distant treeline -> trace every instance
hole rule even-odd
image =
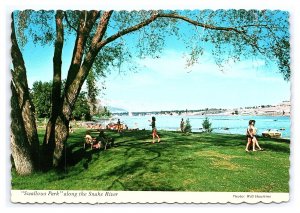
[[[226,111],[226,109],[224,109],[218,108],[220,109],[214,108],[208,108],[204,109],[200,109],[192,110],[185,109],[187,110],[167,110],[161,111],[135,112],[130,112],[130,114],[134,116],[138,116],[153,115],[178,115],[190,113],[196,113],[203,114],[203,115],[207,113],[211,114],[215,114],[220,113]],[[116,112],[111,114],[121,116],[125,116],[129,115],[129,112]]]

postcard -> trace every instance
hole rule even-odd
[[[98,10],[14,10],[11,14],[11,114],[11,203],[85,203],[90,204],[115,203],[280,203],[289,201],[291,119],[290,84],[291,73],[290,64],[290,53],[289,12],[281,10],[207,9],[183,10],[136,10],[130,11]]]

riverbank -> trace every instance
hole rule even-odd
[[[12,168],[12,189],[30,189],[39,190],[43,189],[64,190],[114,190],[137,191],[194,191],[207,192],[211,191],[222,192],[289,192],[289,143],[274,139],[259,138],[260,145],[265,150],[247,153],[244,151],[246,142],[245,136],[239,135],[195,133],[187,135],[177,132],[159,131],[161,138],[161,143],[152,144],[151,131],[127,131],[121,134],[110,131],[104,133],[109,136],[115,138],[115,146],[106,150],[83,150],[83,138],[85,134],[85,129],[77,129],[70,136],[67,143],[68,149],[66,159],[69,166],[60,172],[54,170],[45,173],[39,172],[32,175],[23,177],[17,175]],[[43,138],[44,131],[39,131],[39,138]],[[95,136],[99,133],[94,131],[91,136]]]

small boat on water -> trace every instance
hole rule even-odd
[[[269,130],[262,132],[262,136],[265,137],[276,138],[280,138],[282,134],[282,133],[277,130],[270,130],[269,128]]]

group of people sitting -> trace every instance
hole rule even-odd
[[[91,149],[99,149],[103,148],[105,150],[109,147],[115,146],[114,145],[114,138],[107,137],[104,133],[104,131],[100,131],[99,135],[95,138],[92,137],[90,133],[90,131],[87,131],[85,136],[84,149],[88,146],[90,146]]]
[[[255,124],[255,120],[250,120],[249,123],[249,125],[246,132],[247,138],[247,143],[245,151],[248,152],[249,152],[249,148],[251,144],[252,146],[252,150],[254,151],[258,151],[254,148],[257,147],[258,147],[258,150],[263,150],[259,145],[258,141],[256,137],[256,131]]]

